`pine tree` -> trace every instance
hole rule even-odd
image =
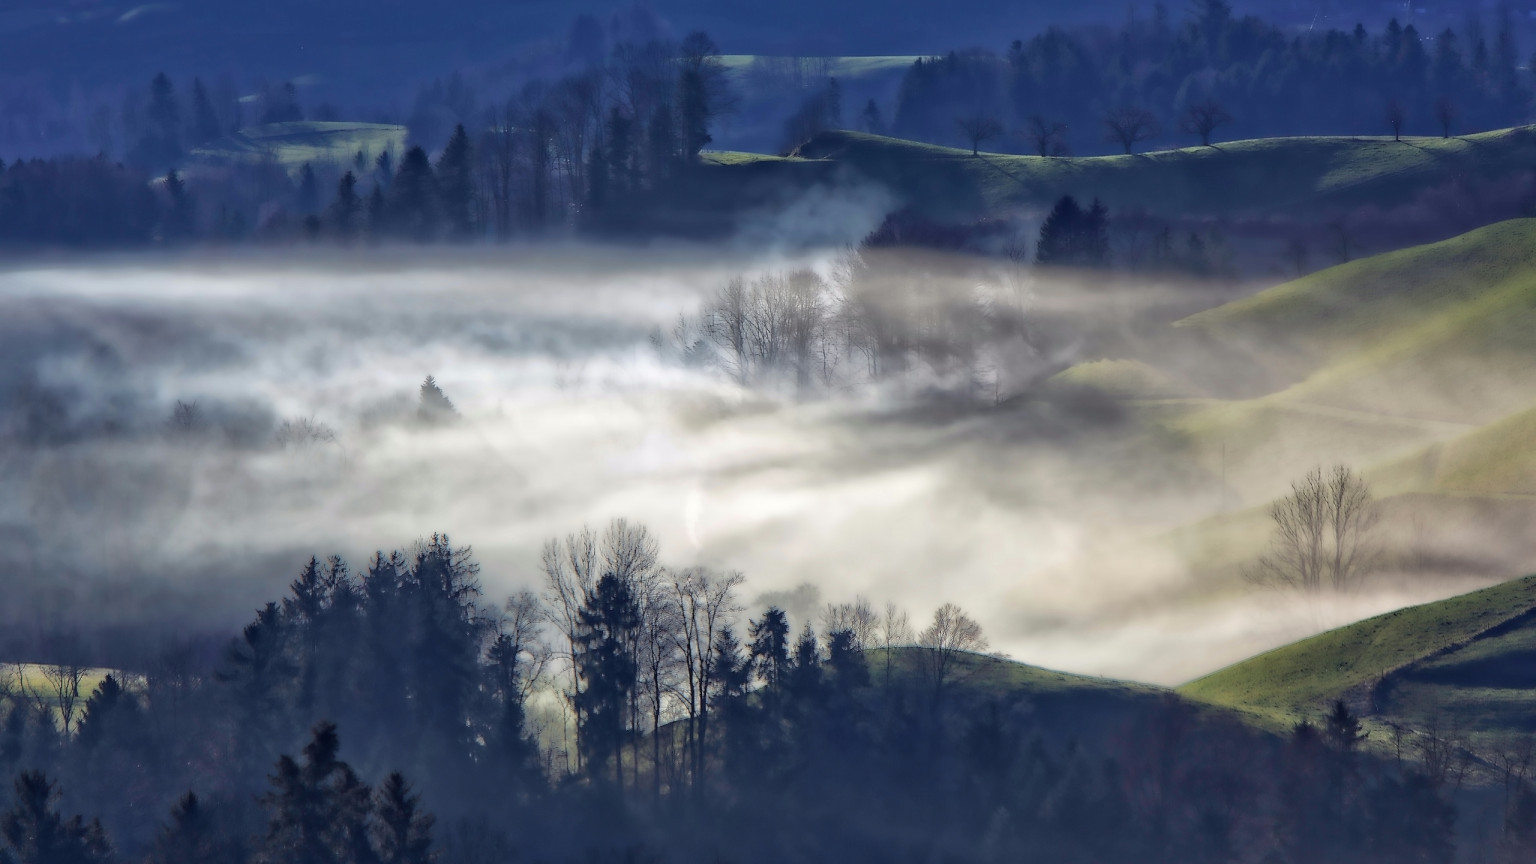
[[[471,239],[474,232],[474,214],[473,155],[471,142],[463,124],[458,124],[436,166],[437,185],[443,215],[450,238],[459,241]]]
[[[176,170],[172,169],[165,177],[165,189],[170,202],[166,215],[164,237],[167,242],[178,242],[190,239],[195,231],[195,208],[184,181]]]
[[[160,828],[150,859],[150,864],[242,864],[246,856],[239,840],[221,830],[213,815],[194,793],[188,791],[172,808],[169,823]]]
[[[389,775],[375,793],[374,804],[377,820],[373,827],[373,841],[380,864],[430,864],[437,857],[433,854],[431,832],[435,821],[434,817],[420,810],[420,795],[413,795],[409,786],[398,771]]]
[[[359,216],[362,209],[362,203],[356,191],[357,179],[352,171],[347,171],[339,181],[336,200],[332,205],[331,216],[339,237],[346,241],[352,239],[357,233]]]
[[[196,144],[203,144],[221,137],[222,131],[218,115],[201,79],[193,79],[193,114],[191,126],[191,141]]]
[[[421,242],[431,241],[438,233],[439,217],[437,181],[425,151],[419,146],[410,149],[403,158],[390,188],[389,222],[396,234]]]
[[[458,418],[458,412],[432,375],[428,375],[421,384],[419,390],[419,399],[418,416],[424,423],[439,424]]]
[[[313,214],[318,210],[320,202],[320,191],[317,177],[310,163],[305,163],[301,168],[296,200],[298,212],[305,214]]]
[[[111,850],[100,824],[94,821],[87,825],[79,815],[66,820],[57,812],[58,786],[39,771],[26,771],[15,778],[11,809],[0,815],[0,839],[5,844],[0,849],[0,858],[11,864],[93,864],[110,861]]]
[[[779,607],[771,606],[764,613],[761,619],[751,623],[750,634],[751,638],[750,651],[753,669],[758,678],[772,691],[779,690],[786,681],[791,667],[789,638],[790,628],[787,616]]]
[[[582,686],[574,698],[582,725],[581,744],[586,751],[583,759],[596,777],[612,759],[615,785],[622,788],[623,778],[621,753],[627,726],[629,699],[637,684],[638,666],[632,647],[634,631],[640,626],[639,608],[628,581],[606,572],[587,596],[578,614],[579,629],[575,661]]]
[[[370,809],[370,793],[348,764],[338,759],[339,741],[334,723],[325,722],[315,726],[310,743],[304,748],[302,764],[286,754],[279,758],[274,774],[269,778],[272,789],[261,801],[270,814],[260,860],[274,864],[336,864],[340,862],[358,862],[358,837],[366,838],[365,828]]]
[[[382,237],[389,232],[388,211],[385,195],[381,184],[375,183],[367,203],[367,217],[369,234],[375,239]]]

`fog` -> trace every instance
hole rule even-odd
[[[681,252],[571,249],[516,256],[303,258],[286,261],[137,259],[19,267],[0,275],[0,396],[5,412],[0,467],[0,535],[10,586],[0,602],[16,640],[109,635],[146,642],[237,626],[282,591],[309,555],[340,554],[354,562],[441,530],[475,550],[489,597],[539,585],[538,550],[545,539],[622,516],[645,523],[660,539],[665,563],[743,570],[751,597],[775,598],[802,620],[815,605],[863,596],[904,606],[921,622],[941,602],[957,601],[984,623],[995,649],[1019,660],[1066,670],[1173,684],[1324,627],[1471,587],[1467,581],[1392,581],[1328,605],[1300,604],[1196,572],[1161,536],[1224,507],[1218,478],[1186,456],[1153,445],[1115,403],[1030,389],[1048,374],[1117,340],[1137,339],[1142,320],[1167,319],[1222,300],[1214,290],[1148,285],[1138,294],[1028,286],[1032,342],[1006,378],[997,366],[988,398],[946,396],[932,374],[882,384],[845,380],[808,394],[780,386],[744,386],[720,367],[679,357],[669,333],[734,275],[798,264],[831,272],[847,262],[833,254],[796,261],[717,260]],[[432,374],[463,417],[432,427],[417,420],[417,385]],[[992,273],[941,262],[928,271],[935,281],[975,287]],[[282,422],[329,432],[279,446]],[[196,407],[175,423],[177,402]]]

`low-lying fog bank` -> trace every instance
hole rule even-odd
[[[1145,322],[1221,302],[1212,289],[1069,293],[986,270],[928,273],[991,311],[982,350],[877,378],[868,371],[891,358],[826,312],[849,297],[829,298],[850,264],[835,256],[802,262],[820,275],[816,372],[747,382],[747,368],[698,332],[700,311],[745,266],[638,253],[572,251],[532,260],[210,263],[139,260],[17,269],[0,275],[0,564],[8,574],[0,608],[16,642],[64,633],[162,638],[235,626],[283,590],[308,555],[338,553],[355,562],[439,530],[475,548],[490,596],[540,584],[539,548],[545,539],[620,516],[646,523],[661,539],[664,562],[743,570],[750,596],[817,585],[787,596],[797,626],[816,604],[865,597],[902,604],[919,620],[945,600],[960,603],[985,625],[994,647],[1019,660],[1075,671],[1172,684],[1319,628],[1472,587],[1468,581],[1395,584],[1323,606],[1298,606],[1229,582],[1203,583],[1169,547],[1146,539],[1217,512],[1224,502],[1219,477],[1147,439],[1118,404],[1036,385],[1107,338],[1134,339]],[[449,422],[423,419],[418,388],[430,374],[460,415]],[[1014,302],[1022,325],[995,333],[999,305]],[[926,306],[886,313],[955,319]]]

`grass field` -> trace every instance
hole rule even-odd
[[[1476,707],[1489,700],[1485,689],[1496,689],[1520,704],[1536,704],[1536,676],[1528,674],[1521,682],[1524,688],[1484,686],[1510,682],[1509,676],[1457,677],[1452,671],[1497,657],[1502,661],[1527,658],[1536,644],[1536,631],[1527,623],[1510,636],[1502,636],[1498,627],[1536,608],[1536,575],[1434,603],[1407,608],[1352,624],[1254,657],[1176,688],[1181,695],[1203,702],[1234,708],[1279,725],[1319,717],[1333,699],[1369,700],[1370,690],[1383,680],[1427,681],[1441,690],[1404,690],[1401,698],[1389,699],[1377,719],[1404,719],[1423,724],[1435,710],[1429,703],[1437,698],[1442,713],[1460,702],[1466,731],[1498,731],[1496,724],[1473,725],[1481,710],[1497,716],[1508,712],[1503,707]]]
[[[804,145],[798,155],[850,167],[896,191],[911,206],[940,217],[978,216],[1023,206],[1040,207],[1065,194],[1101,198],[1113,208],[1140,208],[1150,213],[1188,217],[1254,214],[1278,215],[1325,206],[1396,205],[1410,200],[1423,189],[1453,178],[1496,178],[1527,167],[1533,132],[1523,128],[1451,138],[1300,137],[1253,140],[1118,156],[1055,158],[981,153],[847,131],[827,132]]]
[[[382,124],[306,121],[270,124],[248,128],[211,144],[195,149],[192,154],[192,162],[206,164],[253,164],[269,159],[291,172],[296,171],[305,164],[351,166],[357,153],[363,152],[369,168],[381,152],[389,151],[398,156],[403,150],[408,130],[403,126]]]

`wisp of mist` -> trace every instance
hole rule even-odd
[[[1279,608],[1271,595],[1199,583],[1172,553],[1141,539],[1213,512],[1201,479],[1146,459],[1112,421],[1061,425],[1037,409],[930,409],[914,391],[848,387],[805,399],[744,388],[718,369],[680,362],[657,338],[749,262],[709,263],[652,253],[574,250],[525,259],[403,260],[390,267],[333,260],[199,263],[138,260],[19,269],[0,275],[0,392],[5,411],[0,467],[0,536],[11,581],[4,618],[15,627],[173,633],[185,628],[234,627],[283,590],[309,555],[339,554],[356,563],[439,530],[475,550],[489,596],[540,585],[539,550],[545,539],[622,517],[645,523],[661,539],[664,562],[744,571],[750,595],[794,597],[792,616],[859,595],[905,606],[919,622],[939,603],[957,601],[985,625],[994,648],[1018,660],[1068,670],[1172,684],[1316,629],[1423,598],[1405,591],[1368,592],[1301,616]],[[418,385],[431,374],[462,419],[429,427],[416,420]]]

